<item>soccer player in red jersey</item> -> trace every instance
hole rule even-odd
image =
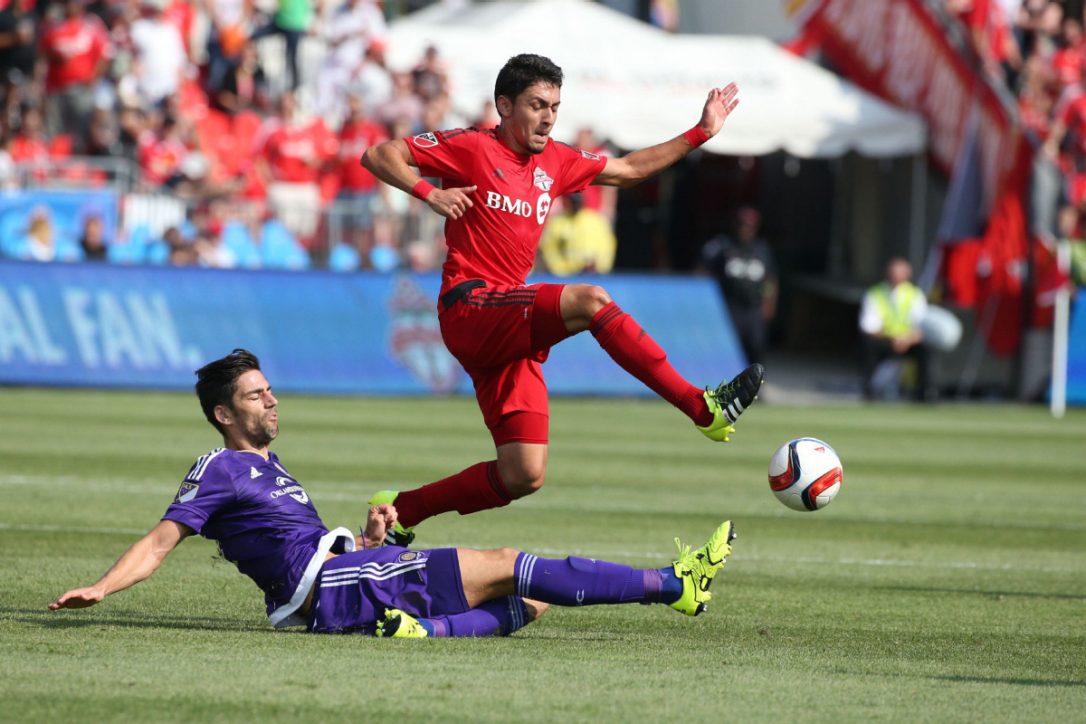
[[[395,503],[399,516],[388,541],[402,545],[414,538],[412,528],[426,518],[453,510],[466,514],[503,505],[538,490],[543,483],[548,451],[548,395],[541,368],[554,344],[589,329],[603,349],[622,367],[684,413],[711,440],[727,441],[737,417],[754,401],[764,369],[756,363],[716,389],[699,389],[680,376],[668,362],[665,352],[599,286],[584,284],[526,284],[552,199],[592,184],[630,187],[668,167],[716,134],[738,103],[736,84],[711,90],[697,126],[671,140],[616,158],[605,158],[552,141],[549,137],[557,118],[563,73],[552,61],[539,55],[523,54],[511,58],[497,75],[494,98],[501,121],[496,128],[470,128],[431,133],[386,142],[366,150],[361,163],[382,181],[417,196],[445,218],[448,249],[439,300],[440,327],[446,346],[471,376],[482,413],[496,446],[496,460],[479,463],[447,478],[410,491],[379,491],[370,504]],[[442,178],[442,188],[435,188],[419,175]]]

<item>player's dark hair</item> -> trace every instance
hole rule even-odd
[[[245,349],[236,348],[231,353],[220,359],[210,362],[195,372],[198,379],[195,388],[201,407],[209,423],[222,433],[223,429],[215,417],[214,412],[216,406],[221,405],[233,409],[232,400],[237,388],[237,379],[248,370],[260,370],[260,364],[257,357]]]
[[[499,72],[496,80],[494,94],[495,104],[500,96],[504,96],[513,102],[526,89],[534,83],[543,82],[561,88],[563,80],[563,70],[546,57],[533,54],[520,54],[509,59]]]

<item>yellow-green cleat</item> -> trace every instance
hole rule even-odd
[[[406,547],[416,538],[412,528],[407,528],[396,522],[391,528],[387,530],[384,542],[387,545],[392,545]],[[374,494],[368,501],[369,505],[393,504],[400,491],[393,490],[382,490]]]
[[[712,423],[706,427],[696,426],[705,436],[714,441],[729,442],[731,434],[735,431],[734,424],[742,413],[754,402],[764,378],[764,367],[760,364],[756,363],[749,366],[728,382],[723,382],[715,389],[705,389],[704,398],[714,418]]]
[[[375,634],[377,637],[390,638],[426,638],[429,634],[416,618],[398,609],[386,609],[384,619],[377,622]]]
[[[683,581],[683,592],[681,597],[669,606],[688,616],[696,616],[704,612],[712,596],[708,590],[715,576],[724,566],[731,551],[731,542],[736,536],[731,521],[725,521],[716,530],[707,542],[700,548],[692,552],[689,546],[683,546],[677,537],[675,540],[679,550],[679,557],[674,563],[674,572]]]

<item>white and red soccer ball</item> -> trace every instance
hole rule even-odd
[[[840,490],[843,474],[841,461],[832,447],[819,439],[806,437],[789,441],[778,448],[771,458],[768,471],[769,485],[775,496],[787,507],[800,511],[816,511],[828,505]]]

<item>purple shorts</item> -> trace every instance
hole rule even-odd
[[[386,608],[397,608],[419,617],[441,616],[465,612],[469,609],[463,590],[456,549],[412,550],[395,546],[350,552],[331,559],[325,563],[315,583],[316,591],[309,616],[308,631],[318,633],[352,633],[373,634],[377,620],[383,618]]]

